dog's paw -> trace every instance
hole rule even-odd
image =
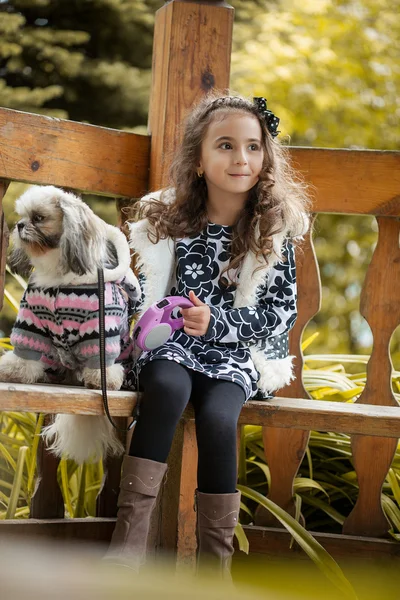
[[[124,370],[121,364],[114,364],[106,368],[107,389],[112,390],[117,390],[121,389],[124,379]],[[84,368],[82,372],[82,379],[85,387],[95,389],[101,389],[101,374],[100,369],[94,369]]]
[[[45,365],[39,361],[23,359],[10,351],[2,356],[0,360],[0,381],[4,382],[21,383],[28,383],[26,384],[41,382],[45,381]]]

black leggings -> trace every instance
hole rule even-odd
[[[188,369],[182,365],[165,359],[156,359],[146,364],[140,372],[140,387],[143,392],[140,408],[140,414],[133,433],[129,454],[138,457],[166,463],[177,424],[189,400],[192,404],[195,412],[196,433],[198,449],[198,465],[197,478],[199,491],[205,493],[232,493],[236,491],[237,473],[237,421],[245,399],[245,392],[238,384],[227,381],[210,378],[203,374]]]

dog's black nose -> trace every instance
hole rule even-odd
[[[25,225],[23,222],[19,222],[17,223],[18,231],[20,232],[24,229]]]

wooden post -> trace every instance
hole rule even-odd
[[[37,454],[37,469],[38,473],[34,492],[31,501],[30,514],[30,518],[37,519],[60,519],[64,518],[64,502],[60,488],[58,484],[57,473],[60,460],[47,450],[44,440],[40,439]],[[44,425],[48,425],[50,421],[51,417],[46,415]]]
[[[357,403],[383,406],[399,406],[393,394],[391,380],[392,366],[389,348],[392,335],[400,320],[400,306],[399,302],[400,284],[398,273],[398,266],[400,262],[400,252],[399,243],[400,225],[398,220],[388,217],[378,217],[379,233],[378,242],[367,272],[360,299],[360,312],[370,325],[374,340],[372,353],[367,366],[367,383]],[[395,438],[374,438],[369,436],[351,435],[354,467],[356,471],[359,485],[359,495],[355,506],[343,525],[344,534],[374,537],[387,537],[390,526],[383,509],[381,499],[382,487],[395,453],[399,441]]]
[[[8,182],[4,180],[0,180],[0,311],[3,306],[3,299],[5,283],[6,259],[7,248],[8,246],[9,233],[7,225],[5,221],[3,209],[3,199],[7,190],[8,186]]]
[[[188,110],[205,94],[213,89],[223,90],[229,88],[229,80],[234,9],[223,1],[195,1],[171,0],[157,12],[154,35],[152,83],[148,126],[151,137],[150,178],[150,191],[167,185],[170,158],[179,140],[179,126]],[[195,553],[193,498],[196,476],[195,451],[190,443],[186,448],[185,468],[182,464],[183,443],[175,442],[170,454],[167,490],[163,497],[160,530],[160,543],[162,547],[177,549],[178,557],[191,562]],[[194,441],[193,423],[189,422],[182,423],[181,439]]]
[[[151,136],[150,179],[150,190],[155,190],[167,184],[170,159],[179,142],[179,126],[188,110],[205,94],[213,89],[223,90],[229,87],[229,81],[234,10],[226,3],[218,0],[198,1],[172,0],[157,11],[154,34],[152,76],[148,129]]]
[[[116,517],[117,513],[117,501],[119,493],[121,477],[122,456],[109,456],[103,461],[104,473],[102,483],[96,501],[96,517],[111,518]],[[128,420],[124,417],[114,417],[114,421],[120,428],[128,428]],[[125,446],[127,434],[122,431],[117,431],[117,437]]]

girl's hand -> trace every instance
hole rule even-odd
[[[204,335],[207,331],[209,325],[211,313],[210,308],[197,297],[193,291],[189,291],[189,298],[194,305],[193,307],[184,309],[182,307],[181,311],[184,321],[184,330],[188,335],[197,336]]]

